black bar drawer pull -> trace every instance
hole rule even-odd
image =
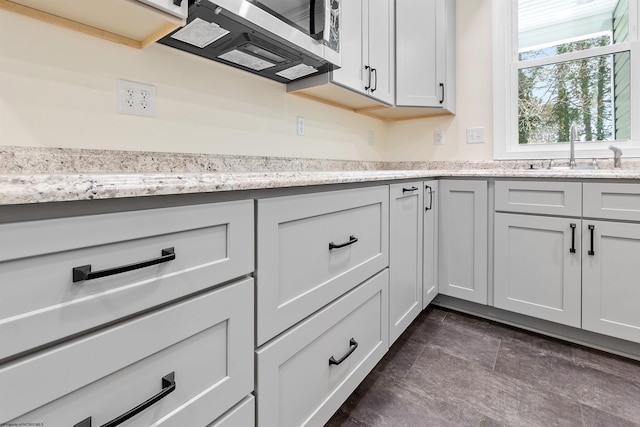
[[[428,211],[432,209],[433,207],[433,192],[432,188],[428,185],[426,185],[425,188],[429,193],[429,206],[427,207],[425,207],[425,211]]]
[[[349,350],[343,357],[338,360],[336,360],[332,355],[329,360],[329,365],[338,365],[345,361],[353,352],[357,349],[358,345],[354,338],[351,338],[349,342],[350,346]]]
[[[570,253],[576,253],[575,244],[575,237],[576,225],[575,223],[571,223],[570,226],[572,230],[572,244],[570,249]]]
[[[176,258],[174,247],[162,249],[160,257],[136,263],[118,267],[92,272],[91,269],[91,264],[72,268],[73,278],[73,282],[84,281],[112,275],[139,269],[166,262],[173,260]]]
[[[444,85],[443,83],[439,83],[439,85],[441,89],[441,99],[439,101],[440,104],[443,104],[445,99],[445,90]]]
[[[351,239],[349,241],[341,244],[336,244],[332,242],[329,243],[329,250],[341,248],[351,245],[357,242],[359,240],[355,236],[351,235],[349,239]]]
[[[590,250],[588,251],[588,255],[593,256],[595,255],[594,248],[594,232],[595,226],[593,225],[588,225],[588,229],[590,230]]]
[[[416,187],[412,187],[408,188],[403,188],[403,193],[408,192],[412,192],[418,190],[418,188]]]
[[[175,372],[171,372],[162,378],[162,390],[157,394],[129,411],[102,425],[101,427],[114,427],[119,425],[151,406],[175,390],[176,386],[175,377]],[[74,425],[74,427],[91,427],[91,416]]]

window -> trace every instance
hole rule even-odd
[[[638,0],[494,0],[493,28],[494,34],[494,157],[498,159],[521,158],[568,158],[568,144],[571,124],[576,123],[578,130],[576,158],[611,157],[609,145],[619,146],[626,156],[640,156],[640,76],[640,51],[638,39]]]

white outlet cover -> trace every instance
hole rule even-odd
[[[439,130],[435,131],[434,132],[434,144],[437,145],[444,145],[444,136],[443,131]]]
[[[298,116],[297,119],[297,135],[300,136],[304,136],[305,134],[305,121],[304,117]]]
[[[117,109],[118,113],[148,117],[156,117],[156,103],[155,86],[147,84],[120,79],[118,79],[117,100]]]

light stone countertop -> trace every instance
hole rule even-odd
[[[391,181],[405,179],[426,179],[436,177],[465,177],[619,179],[633,180],[640,179],[640,159],[624,159],[623,169],[613,169],[612,159],[598,159],[599,170],[552,171],[543,169],[549,160],[489,161],[411,161],[399,162],[365,161],[187,153],[143,152],[110,150],[7,146],[0,146],[0,205],[10,205],[167,195],[172,195],[299,187],[319,185]],[[531,165],[538,169],[525,170]],[[587,166],[590,160],[582,160]]]
[[[455,170],[368,170],[346,171],[312,171],[298,172],[294,171],[234,172],[191,172],[187,173],[163,172],[136,174],[131,173],[73,174],[8,174],[0,175],[0,205],[4,205],[135,197],[281,188],[320,185],[387,181],[405,179],[420,179],[436,177],[561,178],[586,179],[640,179],[640,170],[615,170],[607,169],[597,170],[553,171],[541,169],[530,171],[519,169],[461,169]]]

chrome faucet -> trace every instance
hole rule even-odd
[[[614,157],[614,168],[621,168],[621,161],[622,151],[617,147],[610,145],[608,148],[613,151]]]
[[[575,168],[576,166],[575,155],[575,142],[578,138],[578,130],[577,125],[574,121],[571,125],[570,130],[570,154],[569,167],[571,168]]]

